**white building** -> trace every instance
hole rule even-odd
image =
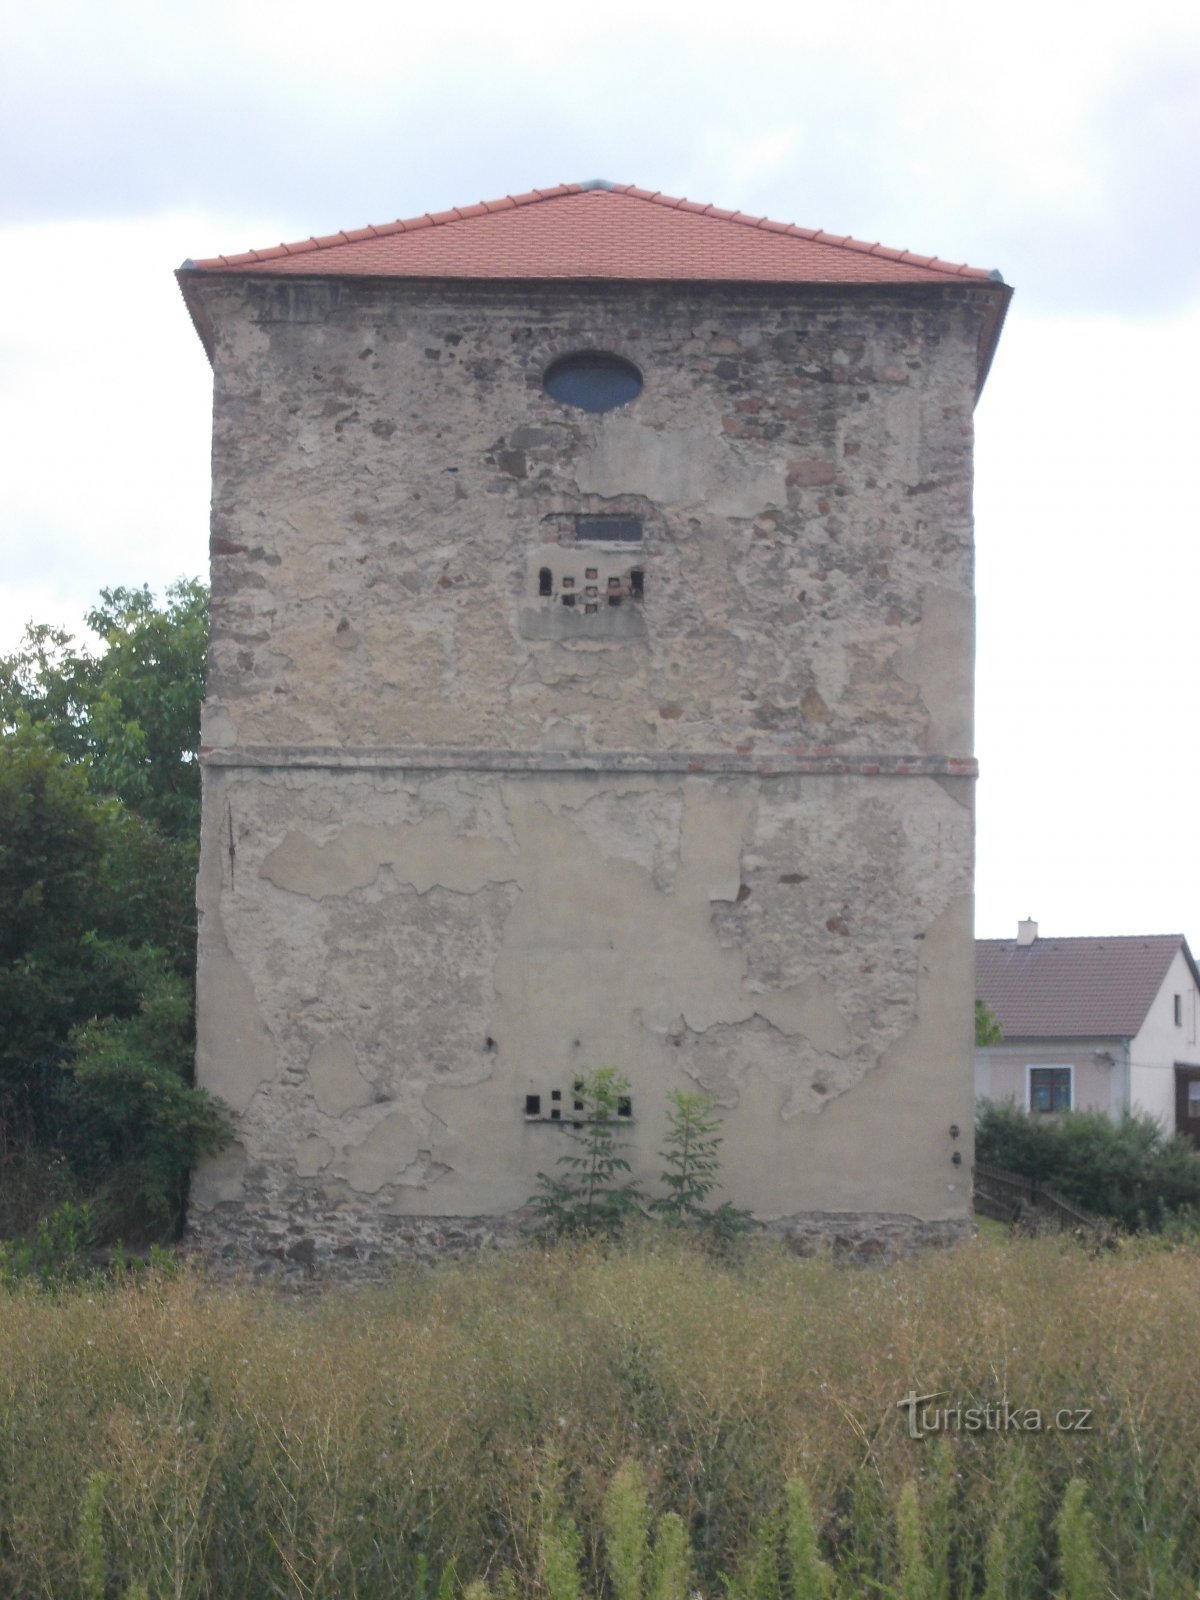
[[[1000,1044],[976,1048],[976,1098],[1012,1101],[1032,1113],[1051,1113],[1065,1109],[1098,1109],[1115,1118],[1127,1110],[1150,1113],[1170,1133],[1185,1133],[1200,1144],[1200,974],[1183,935],[1040,939],[1036,922],[1022,921],[1015,940],[977,940],[977,995],[997,1017],[1005,1036]]]

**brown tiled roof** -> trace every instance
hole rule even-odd
[[[255,272],[328,276],[428,278],[664,280],[863,284],[995,281],[989,271],[663,195],[631,185],[566,184],[462,208],[239,254],[188,262],[185,270]]]
[[[1196,968],[1182,934],[1155,936],[1122,936],[1106,938],[1039,938],[1024,946],[1010,940],[980,940],[976,942],[976,993],[997,1016],[1005,1036],[1018,1039],[1059,1038],[1132,1037],[1138,1032],[1177,952],[1182,948],[1196,980]]]

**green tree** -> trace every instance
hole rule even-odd
[[[43,728],[53,746],[73,764],[85,764],[94,791],[114,796],[166,836],[194,844],[198,836],[200,783],[197,755],[208,631],[206,588],[197,580],[180,579],[169,586],[160,607],[148,587],[105,589],[85,620],[101,648],[78,645],[72,634],[49,624],[30,624],[20,649],[0,660],[0,727],[10,730],[27,721]]]
[[[614,1067],[603,1067],[583,1073],[574,1083],[578,1130],[567,1133],[572,1147],[555,1164],[564,1171],[561,1177],[538,1172],[538,1191],[529,1202],[540,1214],[544,1231],[553,1236],[579,1234],[616,1233],[638,1206],[641,1197],[624,1154],[624,1142],[618,1118],[631,1086]]]
[[[104,919],[100,904],[107,842],[114,810],[89,792],[84,771],[71,768],[40,729],[24,726],[0,739],[0,1021],[0,1090],[14,1091],[27,1067],[59,1051],[72,1027],[94,1014],[114,994],[113,975],[94,937]],[[128,1010],[133,997],[123,992],[118,1006]]]
[[[47,625],[30,626],[21,649],[0,660],[0,1110],[11,1150],[16,1129],[70,1168],[78,1194],[96,1200],[101,1226],[111,1234],[162,1231],[180,1214],[189,1163],[227,1137],[227,1118],[214,1101],[191,1086],[195,944],[194,886],[199,827],[199,718],[207,630],[205,590],[198,583],[180,580],[159,608],[149,590],[107,589],[86,620],[102,648],[77,647],[70,634]]]
[[[660,1178],[668,1194],[652,1202],[651,1209],[672,1224],[690,1223],[703,1227],[717,1244],[728,1247],[754,1224],[751,1214],[726,1202],[711,1210],[706,1203],[710,1194],[720,1187],[720,1148],[723,1142],[716,1105],[708,1092],[677,1089],[668,1092],[666,1148],[659,1152],[665,1166]]]
[[[999,1021],[995,1014],[984,1001],[976,998],[974,1015],[975,1025],[975,1046],[982,1047],[998,1044],[1003,1041],[1003,1032]]]

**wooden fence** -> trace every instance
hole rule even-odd
[[[1049,1226],[1067,1230],[1103,1228],[1104,1220],[1080,1208],[1049,1187],[1008,1171],[977,1162],[974,1168],[974,1205],[977,1214],[1014,1225],[1034,1227]]]

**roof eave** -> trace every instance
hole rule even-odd
[[[435,275],[429,277],[389,274],[342,273],[325,271],[274,273],[262,265],[208,267],[185,261],[175,274],[190,315],[211,364],[214,358],[215,330],[193,286],[203,280],[251,280],[276,279],[289,282],[337,280],[350,283],[457,284],[568,284],[676,287],[811,289],[862,292],[928,290],[969,283],[987,296],[988,306],[980,332],[975,397],[977,402],[987,379],[1013,291],[1010,286],[947,275],[944,280],[933,278],[904,282],[804,281],[775,279],[564,277],[518,278]]]
[[[186,261],[175,273],[176,279],[189,314],[203,346],[210,364],[214,365],[215,330],[210,317],[196,293],[194,286],[203,279],[218,275],[207,273]]]
[[[1089,1044],[1104,1041],[1128,1044],[1138,1035],[1114,1030],[1097,1032],[1074,1030],[1059,1032],[1045,1030],[1038,1032],[1018,1033],[1005,1031],[996,1046],[981,1046],[977,1048],[995,1048],[1010,1044],[1024,1047],[1053,1040],[1062,1043],[1076,1041]]]
[[[989,306],[980,331],[975,398],[978,403],[988,376],[1013,294],[1012,286],[997,281],[989,295]]]

